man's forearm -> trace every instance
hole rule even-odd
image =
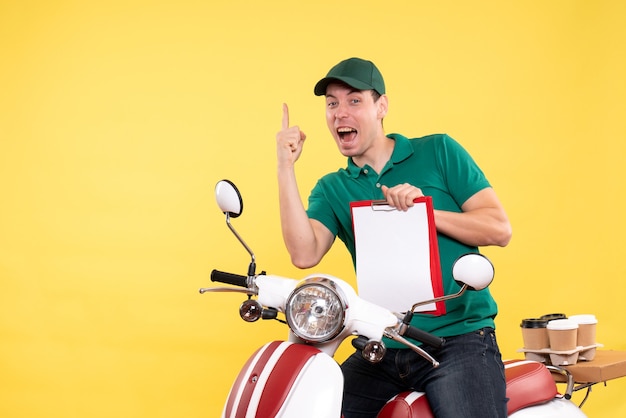
[[[511,236],[511,228],[505,214],[500,209],[494,208],[483,208],[460,213],[435,210],[435,222],[438,231],[467,245],[476,246],[487,246],[491,245],[506,246],[510,240]]]
[[[316,248],[316,239],[315,232],[307,215],[300,196],[293,168],[279,168],[278,175],[279,202],[282,233],[285,244],[294,265],[301,268],[306,268],[316,264],[320,260],[315,260]]]

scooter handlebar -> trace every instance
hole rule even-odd
[[[444,338],[438,337],[432,334],[411,326],[409,325],[404,332],[403,336],[418,341],[435,348],[440,348],[445,342]]]
[[[232,273],[224,272],[217,270],[213,270],[211,274],[211,281],[224,283],[246,288],[248,285],[246,276],[234,274]]]

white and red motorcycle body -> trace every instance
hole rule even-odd
[[[271,417],[340,417],[343,382],[341,371],[336,362],[326,354],[311,346],[283,341],[275,341],[262,346],[245,364],[231,389],[222,417],[232,418]],[[505,361],[505,373],[507,381],[508,412],[511,418],[572,418],[585,417],[581,410],[559,393],[551,373],[542,363],[523,360]],[[391,399],[379,413],[378,418],[435,418],[424,393],[418,392],[404,392]]]

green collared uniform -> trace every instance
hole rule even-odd
[[[380,174],[368,166],[357,167],[349,157],[347,168],[326,175],[319,180],[311,192],[307,213],[310,218],[318,220],[343,241],[355,262],[356,258],[354,236],[349,202],[382,199],[381,185],[391,187],[399,184],[408,183],[421,189],[424,195],[432,197],[434,209],[461,213],[461,206],[470,197],[490,185],[483,173],[471,157],[457,142],[447,135],[439,134],[410,139],[398,134],[391,134],[387,137],[395,141],[394,152]],[[442,337],[460,335],[486,327],[494,327],[494,319],[497,313],[497,306],[488,289],[466,292],[462,297],[446,301],[446,315],[416,314],[411,324]],[[478,248],[465,245],[438,232],[438,238],[444,293],[451,294],[459,291],[459,285],[453,280],[451,272],[454,261],[460,256],[469,252],[478,252]],[[392,341],[385,341],[388,347],[405,347]]]

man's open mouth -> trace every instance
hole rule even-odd
[[[356,129],[349,127],[338,127],[337,131],[339,138],[343,141],[348,141],[354,138],[354,137],[357,133]]]

